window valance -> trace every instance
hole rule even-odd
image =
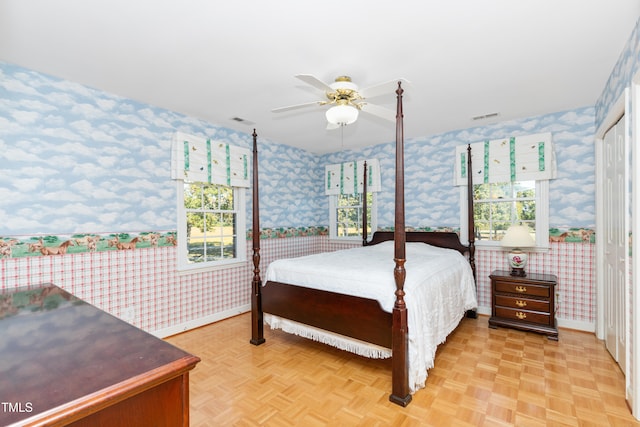
[[[549,180],[556,177],[556,164],[555,153],[550,132],[538,134],[483,141],[471,144],[473,171],[473,184],[507,182],[537,180]],[[467,145],[456,147],[455,162],[455,185],[467,185]]]
[[[172,144],[172,166],[171,171],[172,179],[180,179],[195,182],[203,182],[238,187],[250,187],[249,172],[250,150],[225,143],[191,135],[176,131]]]
[[[365,159],[358,161],[348,162],[337,164],[327,165],[325,168],[325,195],[352,194],[362,193],[363,189],[364,167]],[[381,189],[380,170],[379,161],[376,159],[366,159],[367,169],[367,191],[372,192],[379,192]]]

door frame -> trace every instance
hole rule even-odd
[[[596,336],[603,341],[605,334],[604,303],[604,272],[601,266],[604,265],[604,245],[602,239],[598,239],[598,231],[604,229],[603,216],[603,212],[604,202],[603,198],[604,192],[604,180],[600,178],[603,176],[605,166],[603,161],[604,157],[604,137],[607,131],[613,127],[626,112],[627,108],[627,92],[626,89],[610,110],[609,113],[596,132],[595,139],[596,171],[595,170],[596,200],[596,262],[595,266],[596,272]]]
[[[628,373],[631,369],[631,375],[627,375],[626,385],[626,395],[634,417],[640,420],[640,315],[639,311],[640,307],[640,255],[640,204],[640,164],[640,150],[636,142],[640,142],[640,71],[632,77],[630,100],[630,135],[629,145],[632,155],[630,177],[631,175],[631,198],[630,202],[631,216],[631,221],[630,225],[632,234],[631,249],[632,254],[630,267],[632,272],[632,292],[630,328],[628,336],[631,342],[627,347],[627,351],[630,355],[628,361]]]
[[[603,165],[602,174],[598,181],[602,183],[604,189],[602,203],[599,205],[604,228],[600,229],[598,242],[603,246],[603,263],[597,265],[603,270],[603,301],[602,308],[605,346],[622,369],[624,374],[628,357],[626,349],[629,326],[629,305],[628,290],[630,285],[629,266],[629,246],[628,233],[630,229],[629,218],[629,179],[630,153],[628,145],[628,130],[627,115],[622,115],[613,127],[609,128],[605,134],[602,146],[603,150]],[[616,210],[622,206],[621,212]],[[619,182],[621,176],[623,181]]]
[[[633,204],[638,198],[635,194],[640,194],[635,183],[640,183],[636,176],[640,162],[637,151],[632,148],[629,132],[630,126],[638,127],[638,120],[631,120],[631,96],[630,89],[626,88],[622,94],[612,106],[595,135],[596,169],[595,173],[596,189],[596,264],[596,335],[598,339],[605,340],[605,309],[604,268],[603,270],[605,256],[603,239],[598,238],[598,230],[604,230],[603,214],[604,204],[604,182],[602,178],[604,174],[604,134],[614,126],[622,116],[626,116],[625,136],[626,144],[632,155],[630,165],[629,177],[632,181],[631,187],[632,195],[627,195],[631,211],[640,213]],[[630,310],[630,306],[639,307],[636,303],[636,297],[640,302],[640,297],[635,291],[633,297],[634,301],[630,301],[630,284],[628,269],[632,267],[632,271],[640,271],[640,259],[636,258],[626,261],[627,269],[624,294],[626,299],[624,304],[626,317],[625,326],[626,350],[624,355],[628,373],[625,378],[625,392],[627,400],[630,404],[634,417],[638,418],[638,408],[634,408],[634,404],[640,403],[632,397],[638,396],[640,383],[636,379],[639,375],[638,352],[631,348],[632,344],[638,345],[631,332],[639,330],[634,328],[640,317],[636,310]],[[640,224],[638,215],[633,215],[631,221],[627,226],[632,231],[636,223]],[[635,274],[633,275],[633,288],[637,290]],[[640,72],[637,76],[640,83]]]

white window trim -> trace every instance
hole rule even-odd
[[[549,249],[549,180],[536,180],[536,247],[531,250],[532,252],[541,251],[545,251]],[[468,219],[467,186],[460,186],[460,203],[461,207],[460,212],[460,238],[462,242],[467,242],[469,234],[468,225]],[[496,241],[479,240],[475,240],[476,247],[497,248],[501,248],[500,242]]]
[[[329,239],[339,241],[362,241],[362,235],[356,236],[337,236],[337,226],[335,213],[337,208],[337,201],[338,195],[329,195]],[[370,225],[372,232],[367,236],[369,240],[372,234],[377,230],[377,199],[376,192],[372,192],[372,205],[367,207],[371,214],[371,221]]]
[[[177,200],[177,249],[176,270],[180,273],[204,272],[241,266],[246,266],[247,256],[246,225],[246,188],[233,187],[236,216],[237,234],[236,245],[236,258],[200,263],[191,264],[187,262],[187,248],[185,244],[187,238],[186,221],[186,212],[184,208],[184,180],[176,180]]]

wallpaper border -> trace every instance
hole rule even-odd
[[[30,235],[0,236],[0,259],[60,255],[90,252],[99,252],[119,250],[132,250],[152,248],[167,246],[177,246],[177,231],[154,231],[121,233],[85,233],[57,235]],[[329,231],[327,226],[312,226],[308,227],[285,227],[265,228],[260,230],[260,239],[274,239],[316,236],[327,236]],[[595,243],[595,230],[586,228],[571,228],[565,229],[551,228],[549,235],[550,242],[580,243]],[[406,227],[407,231],[459,232],[459,229],[451,227]],[[251,240],[253,235],[250,229],[246,236],[247,240]],[[384,227],[380,231],[393,231],[393,227]]]

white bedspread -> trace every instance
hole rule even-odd
[[[407,307],[409,334],[409,385],[412,392],[425,386],[427,370],[433,367],[436,349],[456,327],[466,311],[478,307],[472,271],[466,259],[456,251],[409,241],[406,245],[406,262],[405,299]],[[395,283],[393,275],[395,264],[393,260],[394,243],[390,241],[381,244],[289,259],[283,259],[272,262],[268,267],[265,281],[274,281],[330,291],[378,300],[383,310],[391,312],[395,301]],[[364,343],[322,331],[272,316],[265,315],[265,319],[272,328],[278,328],[327,343],[369,357],[375,355],[388,357],[390,352],[367,349]]]

